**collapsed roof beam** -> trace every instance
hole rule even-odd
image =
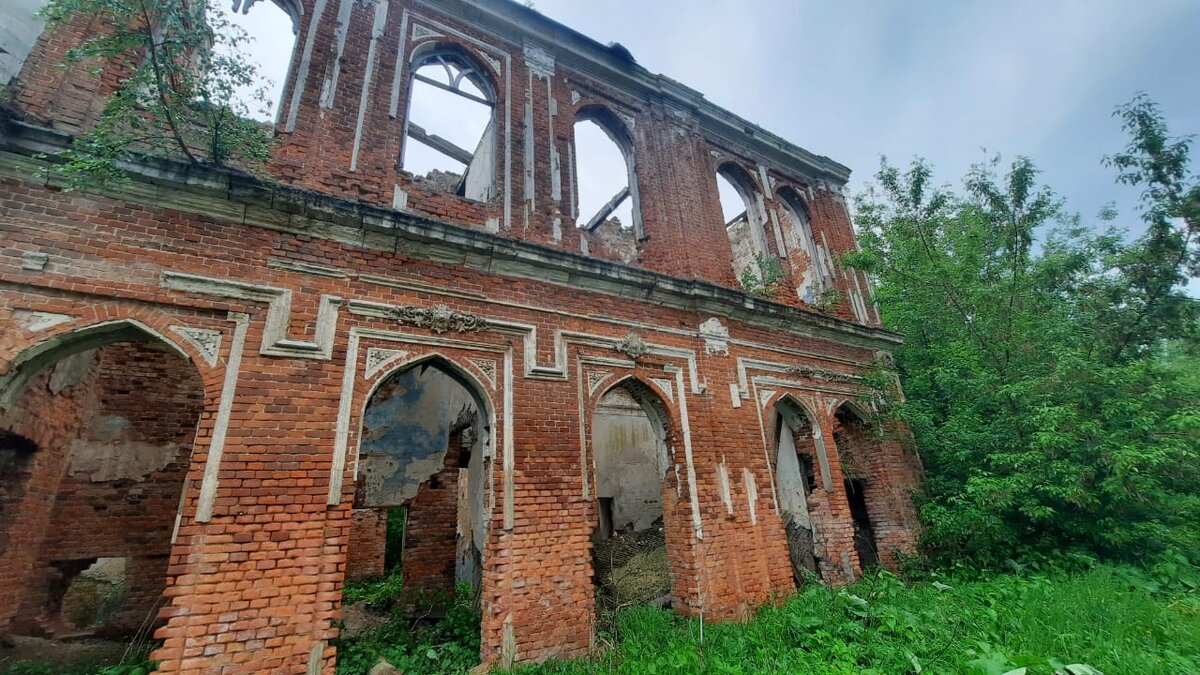
[[[585,227],[588,232],[592,232],[601,224],[620,206],[622,202],[630,196],[629,186],[625,186],[590,219]]]
[[[424,144],[467,166],[471,164],[474,154],[437,135],[428,134],[420,125],[410,122],[408,132],[411,137]]]

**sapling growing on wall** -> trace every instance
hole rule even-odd
[[[777,284],[784,276],[782,267],[777,259],[759,252],[755,256],[753,266],[748,266],[742,269],[740,275],[740,282],[744,290],[749,294],[765,298],[773,298],[778,292]]]
[[[249,36],[223,16],[213,0],[52,0],[42,11],[52,27],[85,17],[97,17],[108,30],[95,30],[82,45],[68,52],[64,66],[86,64],[95,78],[107,67],[121,71],[116,87],[108,96],[97,123],[77,138],[56,169],[72,188],[121,177],[120,162],[132,153],[171,157],[196,165],[234,166],[255,172],[270,155],[271,131],[249,117],[251,106],[270,108],[257,65],[241,52]]]

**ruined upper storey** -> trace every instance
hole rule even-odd
[[[294,29],[296,38],[274,124],[279,141],[270,170],[278,181],[338,197],[376,204],[584,255],[769,296],[773,301],[826,313],[863,324],[879,324],[865,276],[837,265],[838,255],[857,246],[842,192],[850,172],[845,166],[802,149],[710,103],[701,94],[665,76],[648,72],[619,44],[605,46],[510,0],[275,0],[288,16],[277,13],[281,33]],[[82,67],[59,69],[66,51],[95,27],[79,21],[28,39],[41,25],[23,16],[39,3],[22,2],[5,11],[26,37],[0,64],[0,81],[12,77],[15,105],[32,120],[68,131],[86,126],[100,110],[99,100],[114,85],[114,68],[95,76]],[[624,169],[605,174],[585,134],[598,132]],[[737,206],[723,209],[718,186],[722,180]]]

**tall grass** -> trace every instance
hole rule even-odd
[[[779,606],[766,608],[748,623],[705,626],[702,643],[698,623],[658,609],[638,608],[622,612],[610,638],[618,646],[594,660],[551,663],[521,669],[520,673],[811,673],[818,674],[971,673],[998,675],[1024,666],[1029,675],[1065,672],[1068,665],[1085,664],[1107,674],[1200,674],[1200,600],[1193,589],[1176,583],[1169,592],[1142,572],[1102,566],[1087,572],[997,576],[985,580],[905,583],[893,575],[880,572],[848,588],[834,589],[813,585]]]

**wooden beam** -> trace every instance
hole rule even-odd
[[[408,132],[411,137],[420,142],[429,146],[455,160],[469,166],[473,159],[473,154],[455,145],[451,142],[439,136],[428,134],[420,125],[410,122],[408,126]]]
[[[620,206],[622,202],[630,196],[629,186],[625,186],[590,219],[585,228],[589,232],[593,231],[608,218],[608,216]]]

